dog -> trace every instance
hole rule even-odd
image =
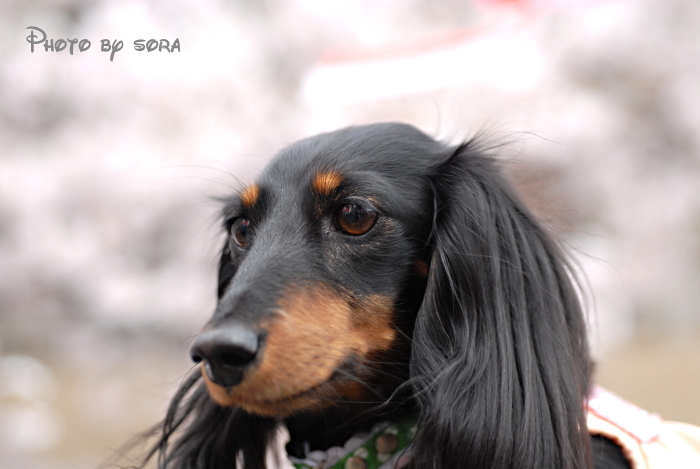
[[[591,367],[584,320],[571,267],[555,241],[518,198],[477,137],[455,146],[443,144],[409,125],[388,123],[351,127],[302,140],[280,151],[256,182],[223,201],[222,221],[226,234],[218,269],[218,302],[213,316],[190,349],[196,366],[175,395],[147,459],[156,458],[161,469],[311,467],[372,468],[367,458],[382,461],[382,444],[397,454],[382,467],[431,468],[630,469],[629,456],[614,438],[589,434],[585,404],[591,390]],[[377,450],[339,454],[370,437]],[[270,451],[282,444],[290,461],[270,462]],[[401,439],[410,440],[400,452],[395,449]],[[404,434],[401,422],[412,422]]]

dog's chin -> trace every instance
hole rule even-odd
[[[239,407],[249,413],[269,417],[288,417],[295,413],[302,411],[312,411],[321,410],[331,404],[318,398],[311,390],[298,395],[281,398],[277,400],[260,400],[238,395],[232,390],[227,390],[214,384],[208,384],[208,389],[211,397],[218,405],[229,407]]]
[[[211,397],[217,404],[227,407],[240,407],[249,413],[263,416],[284,418],[300,412],[313,412],[322,410],[341,401],[346,402],[365,398],[362,386],[357,381],[327,381],[291,395],[287,395],[272,399],[261,399],[260,396],[243,392],[237,387],[225,388],[211,381],[206,373],[202,373],[206,386]]]

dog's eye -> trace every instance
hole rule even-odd
[[[239,218],[233,222],[230,229],[231,237],[237,246],[241,248],[246,248],[248,245],[248,232],[250,224],[250,220],[243,218]]]
[[[341,207],[336,214],[335,219],[336,227],[341,231],[347,234],[354,235],[361,235],[369,231],[373,226],[377,219],[377,214],[374,210],[368,209],[356,204],[346,204]]]

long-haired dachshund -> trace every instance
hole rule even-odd
[[[213,316],[192,346],[191,357],[201,364],[185,379],[159,429],[159,439],[150,454],[163,469],[270,468],[269,456],[283,428],[288,429],[287,461],[277,462],[283,467],[373,468],[380,465],[427,469],[466,468],[553,469],[630,468],[619,447],[607,438],[589,436],[584,406],[590,389],[591,365],[583,316],[567,261],[548,234],[523,205],[476,140],[448,147],[407,124],[380,124],[348,128],[299,141],[281,151],[256,181],[225,201],[223,224],[227,235],[219,263],[218,303]]]

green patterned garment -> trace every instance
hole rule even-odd
[[[330,454],[326,455],[327,460],[319,460],[309,458],[305,459],[290,458],[296,469],[376,469],[393,468],[403,452],[415,435],[417,427],[417,419],[412,419],[401,423],[385,423],[376,425],[369,434],[361,437],[356,436],[347,441],[341,456]]]

